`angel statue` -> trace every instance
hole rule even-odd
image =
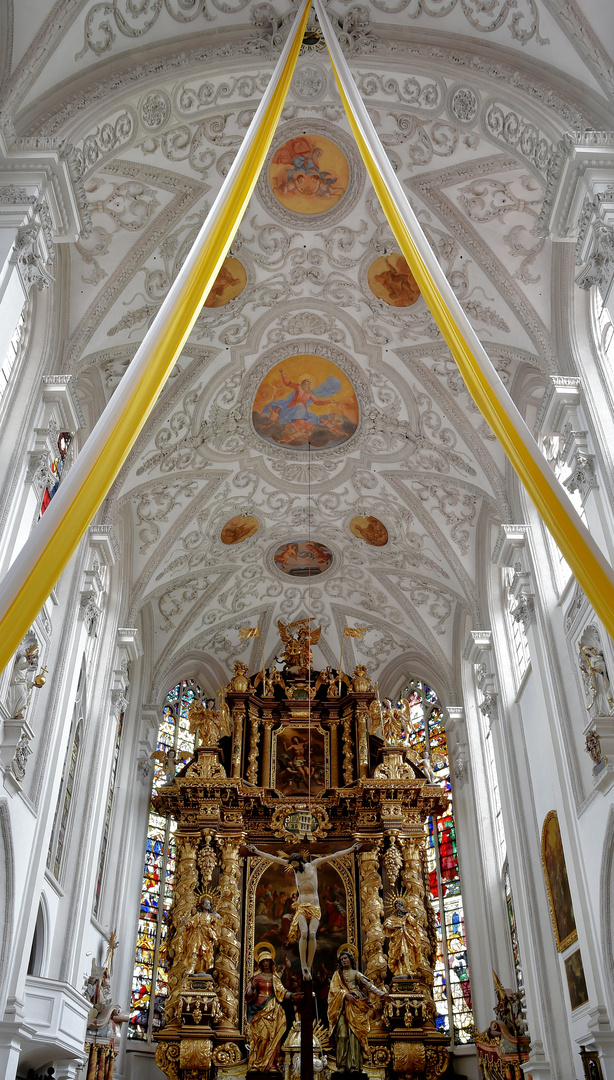
[[[195,737],[195,749],[199,746],[209,747],[217,746],[220,738],[231,734],[232,728],[229,708],[225,700],[216,711],[214,699],[210,698],[203,701],[194,700],[191,704],[188,711],[188,720],[190,727],[190,731]]]
[[[312,978],[311,969],[317,945],[316,937],[319,927],[321,912],[319,901],[317,870],[319,866],[361,849],[363,845],[359,842],[346,849],[313,859],[309,858],[298,852],[287,855],[282,851],[277,857],[261,850],[251,844],[247,844],[247,851],[251,854],[257,854],[274,863],[294,871],[295,880],[298,897],[293,906],[294,913],[288,934],[288,942],[299,941],[299,954],[303,978],[306,982]]]
[[[296,673],[309,670],[312,666],[313,657],[310,646],[317,644],[321,633],[321,627],[310,630],[310,619],[301,619],[286,625],[278,620],[278,627],[282,640],[286,647],[282,657],[286,668]],[[296,637],[292,633],[292,629],[296,629]]]
[[[370,732],[373,733],[381,726],[384,743],[388,746],[397,746],[402,744],[407,734],[411,730],[410,705],[406,698],[402,698],[398,706],[393,706],[391,699],[385,698],[382,702],[374,698],[369,707],[370,717]]]
[[[175,780],[177,765],[190,759],[191,755],[185,751],[177,755],[172,747],[168,749],[159,748],[150,755],[150,759],[157,761],[162,765],[166,776],[166,783],[170,785],[174,784]]]

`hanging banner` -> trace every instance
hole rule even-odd
[[[372,184],[395,237],[439,329],[446,342],[473,399],[502,446],[510,462],[597,614],[614,639],[614,571],[587,529],[540,449],[498,375],[446,277],[414,213],[370,119],[321,0],[313,0],[330,55],[337,84],[347,116]]]
[[[207,298],[247,207],[276,130],[302,43],[310,10],[310,0],[303,0],[290,34],[262,100],[223,185],[189,255],[169,291],[155,319],[111,399],[60,487],[0,584],[0,672],[6,666],[53,589],[107,493],[154,406]]]

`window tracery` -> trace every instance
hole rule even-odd
[[[458,862],[456,828],[451,791],[449,758],[444,722],[444,710],[433,689],[419,679],[412,679],[401,692],[410,704],[411,731],[407,733],[407,743],[417,753],[418,759],[430,758],[430,764],[437,781],[442,782],[449,797],[448,808],[443,815],[428,820],[427,869],[437,948],[433,994],[437,1012],[436,1025],[439,1030],[449,1033],[454,1044],[466,1044],[473,1041],[473,1020],[463,904]]]
[[[168,992],[167,971],[168,967],[166,939],[168,915],[172,899],[175,877],[176,849],[174,838],[175,824],[170,817],[164,818],[151,809],[149,813],[132,990],[128,1039],[151,1040],[152,1033],[164,1026],[164,1002]],[[158,734],[157,749],[165,755],[173,750],[176,760],[182,752],[193,753],[194,737],[190,732],[187,716],[190,703],[203,692],[192,678],[177,684],[167,695]],[[163,762],[155,761],[151,795],[168,782],[168,768]]]

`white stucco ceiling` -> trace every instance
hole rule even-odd
[[[325,628],[316,662],[336,665],[344,620],[370,628],[364,643],[351,642],[346,659],[367,662],[376,678],[398,654],[427,656],[446,693],[453,696],[457,660],[470,628],[479,626],[493,532],[516,512],[502,453],[469,397],[421,298],[411,307],[395,307],[373,296],[366,271],[377,257],[397,250],[352,141],[324,51],[304,52],[272,149],[303,132],[337,143],[347,156],[351,178],[340,202],[311,219],[286,209],[272,196],[266,169],[231,250],[246,272],[246,288],[226,306],[206,309],[104,508],[121,539],[125,625],[141,625],[153,688],[179,671],[183,657],[208,656],[213,677],[228,671],[239,656],[257,666],[257,645],[238,643],[238,628],[262,621],[269,660],[277,649],[276,621],[311,614]],[[292,7],[288,4],[189,2],[37,3],[14,4],[11,73],[3,94],[17,137],[67,139],[77,147],[94,230],[59,256],[68,263],[57,290],[69,332],[55,369],[74,374],[90,424],[114,392],[216,194],[273,67]],[[607,34],[596,47],[598,6],[550,0],[520,0],[514,7],[496,0],[487,12],[474,0],[415,0],[330,5],[358,85],[420,221],[493,361],[523,409],[537,402],[549,375],[563,369],[553,333],[553,266],[558,254],[535,232],[550,155],[566,129],[604,125],[611,112],[612,81]],[[359,400],[360,418],[354,435],[342,445],[308,451],[265,442],[252,426],[253,397],[270,368],[293,355],[313,353],[332,360],[347,374]],[[271,557],[278,546],[307,535],[333,552],[332,567],[310,581],[284,576]],[[349,532],[354,515],[375,515],[388,528],[389,544],[374,548]],[[229,547],[219,539],[224,523],[237,514],[255,515],[260,528],[251,538]]]

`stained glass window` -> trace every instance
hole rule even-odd
[[[434,987],[434,999],[437,1011],[436,1028],[449,1035],[454,1044],[467,1044],[473,1042],[473,1019],[462,896],[457,853],[456,825],[451,797],[450,772],[446,737],[443,723],[444,711],[433,689],[421,681],[413,679],[401,694],[409,700],[412,727],[405,739],[421,759],[425,753],[429,755],[433,770],[449,796],[447,809],[442,815],[428,819],[427,864],[431,902],[437,941]]]
[[[93,910],[94,917],[98,917],[101,893],[109,834],[111,814],[115,788],[124,717],[123,711],[119,718],[116,734],[109,784],[106,809],[99,858],[99,864]]]
[[[508,919],[516,979],[517,989],[520,990],[523,988],[523,977],[518,935],[514,909],[509,869],[507,861],[504,868],[504,882]]]
[[[176,850],[174,838],[175,822],[156,813],[152,805],[150,809],[144,859],[144,868],[132,989],[130,1019],[127,1038],[150,1040],[153,1033],[164,1026],[164,1002],[168,992],[166,939],[168,920],[174,885]],[[192,752],[194,739],[190,733],[187,717],[189,706],[195,697],[202,697],[202,689],[191,679],[177,684],[167,695],[159,730],[157,748],[166,753],[172,748],[178,758],[181,751]],[[152,786],[152,798],[158,788],[166,783],[164,764],[156,761]]]
[[[70,432],[61,432],[58,438],[57,445],[57,450],[50,465],[50,470],[53,479],[49,482],[44,491],[40,509],[41,517],[44,513],[55,494],[59,486],[61,479],[65,461],[72,438]]]

